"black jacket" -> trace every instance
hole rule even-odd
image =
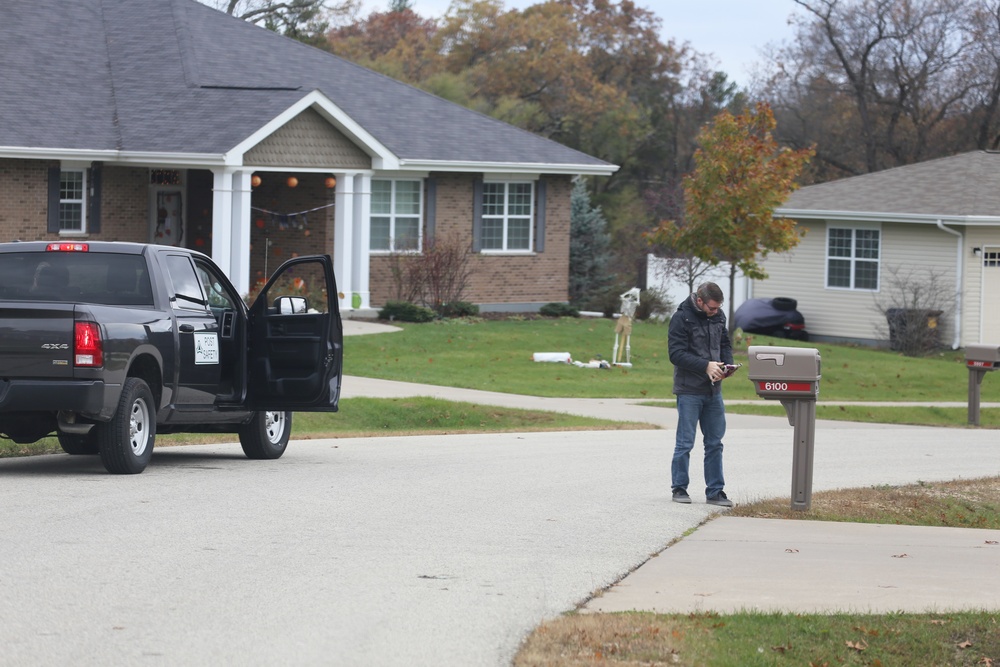
[[[695,305],[695,294],[681,303],[669,323],[668,351],[670,360],[674,367],[673,394],[709,394],[721,391],[721,380],[713,385],[706,372],[707,364],[711,361],[719,361],[729,364],[733,363],[731,344],[728,332],[726,317],[722,309],[710,317]]]

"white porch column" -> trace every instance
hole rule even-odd
[[[233,214],[233,172],[226,169],[213,169],[213,199],[211,255],[214,261],[228,277],[233,278],[234,274],[232,268],[232,245],[231,238]]]
[[[352,279],[353,293],[359,295],[360,299],[359,309],[370,309],[370,226],[369,222],[371,205],[371,174],[356,174],[353,179],[354,214],[353,219],[354,230],[352,256]]]
[[[240,171],[233,174],[232,213],[231,217],[230,262],[231,269],[228,275],[241,296],[248,294],[250,287],[250,238],[251,216],[251,171]]]
[[[354,289],[352,260],[353,256],[352,249],[356,241],[354,234],[354,217],[353,174],[336,173],[337,183],[335,193],[335,208],[333,250],[334,271],[339,292],[344,295],[340,300],[340,310],[346,312],[351,309],[351,294]]]

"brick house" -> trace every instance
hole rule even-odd
[[[390,263],[395,253],[419,252],[435,239],[453,238],[471,249],[473,276],[465,298],[488,310],[527,310],[567,298],[571,183],[575,175],[611,175],[618,167],[459,106],[326,53],[233,18],[192,0],[73,0],[7,0],[0,31],[0,240],[121,240],[182,245],[209,253],[244,293],[291,255],[321,252],[333,256],[345,313],[381,305],[394,294]]]

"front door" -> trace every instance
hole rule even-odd
[[[338,297],[331,258],[327,255],[301,257],[287,261],[274,273],[250,308],[247,335],[249,350],[247,392],[247,406],[256,410],[336,411],[340,393],[343,331],[338,306]]]
[[[997,306],[1000,301],[1000,246],[987,246],[982,248],[981,256],[982,260],[981,304],[980,308],[981,324],[979,343],[987,344],[1000,343],[1000,310]]]
[[[161,245],[182,246],[185,239],[185,214],[184,189],[182,185],[152,185],[150,189],[150,225],[149,242]]]

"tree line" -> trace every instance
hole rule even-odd
[[[711,56],[678,39],[661,40],[664,19],[632,0],[545,0],[520,10],[506,8],[502,0],[454,0],[443,17],[425,17],[414,11],[411,0],[387,0],[385,9],[362,16],[357,0],[203,0],[230,12],[450,100],[621,166],[616,174],[588,182],[590,198],[608,220],[610,263],[621,285],[641,280],[650,241],[660,241],[659,253],[679,252],[662,244],[671,235],[648,233],[667,221],[677,230],[686,225],[685,179],[695,172],[699,133],[723,111],[737,118],[766,104],[775,121],[767,137],[800,154],[815,152],[798,174],[798,184],[821,182],[972,150],[997,148],[1000,125],[1000,0],[788,0],[789,14],[795,20],[793,37],[765,52],[754,80],[744,89],[713,67]]]

